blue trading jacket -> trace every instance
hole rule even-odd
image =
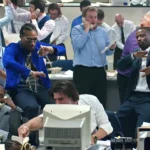
[[[3,58],[3,62],[4,66],[6,69],[6,76],[7,74],[6,80],[6,84],[5,88],[8,89],[17,88],[17,87],[20,82],[21,78],[25,80],[27,79],[31,70],[26,67],[25,65],[26,57],[30,53],[21,46],[20,42],[16,43],[12,43],[8,45],[5,49],[5,52]],[[49,78],[48,75],[45,64],[44,63],[43,57],[40,57],[37,53],[37,51],[40,49],[40,45],[49,46],[51,46],[55,49],[55,51],[54,55],[63,56],[66,50],[64,46],[53,46],[52,45],[39,42],[37,42],[34,50],[31,55],[32,62],[35,67],[37,70],[38,71],[43,71],[46,75],[46,77],[40,77],[41,82],[44,87],[48,89],[51,87],[51,83]]]

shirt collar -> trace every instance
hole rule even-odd
[[[62,14],[61,16],[56,18],[54,21],[61,20],[63,19]]]
[[[38,22],[42,20],[46,15],[44,12],[43,15],[39,17],[38,18]]]

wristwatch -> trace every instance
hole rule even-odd
[[[99,138],[95,135],[92,135],[93,140],[95,144],[97,143],[98,139]]]

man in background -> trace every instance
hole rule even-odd
[[[128,20],[125,20],[123,16],[120,14],[116,14],[115,17],[115,22],[116,22],[112,27],[115,31],[117,35],[117,40],[116,42],[117,46],[114,53],[114,59],[113,66],[115,71],[116,69],[117,62],[120,60],[124,47],[124,43],[125,45],[126,40],[131,33],[135,30],[135,26],[133,22]],[[126,91],[125,84],[126,86],[126,77],[118,72],[117,76],[117,80],[119,92],[119,94],[122,102],[124,100],[122,99],[124,96],[124,91]]]
[[[83,13],[83,10],[87,7],[91,5],[91,2],[88,0],[84,0],[82,1],[81,1],[80,5],[80,9],[81,13]],[[81,15],[77,17],[72,21],[71,30],[72,32],[73,27],[82,23],[82,14]]]
[[[13,19],[8,25],[8,33],[14,33],[19,34],[19,32],[21,28],[21,26],[25,23],[27,22],[25,21],[21,22],[16,19]],[[26,11],[26,10],[19,7],[18,4],[18,0],[11,0],[12,3],[15,10],[19,13],[26,13],[29,11]]]

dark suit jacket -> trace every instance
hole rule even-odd
[[[125,98],[125,99],[129,97],[131,93],[136,87],[138,80],[139,75],[139,71],[141,67],[141,65],[142,59],[140,58],[132,58],[131,55],[129,55],[125,57],[120,60],[117,65],[117,69],[122,70],[124,70],[131,67],[132,69],[130,80],[127,91]],[[150,75],[148,75],[147,77],[146,75],[146,79],[149,89],[150,87]],[[146,65],[147,67],[150,66],[150,54],[149,52]]]

